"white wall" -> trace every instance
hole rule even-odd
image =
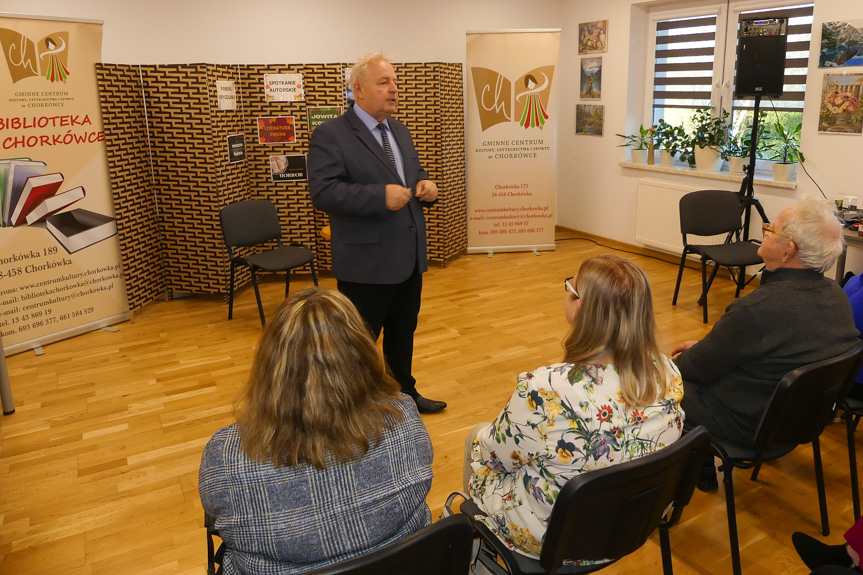
[[[646,51],[630,48],[643,45],[646,29],[646,8],[651,3],[632,0],[619,0],[615,2],[593,3],[574,2],[566,4],[563,19],[571,27],[575,22],[602,19],[609,19],[609,52],[603,55],[602,102],[605,107],[604,137],[574,136],[574,110],[578,95],[578,58],[573,34],[566,39],[567,49],[563,51],[573,55],[561,93],[566,94],[559,137],[560,158],[559,224],[635,244],[635,204],[637,180],[642,177],[666,179],[685,185],[738,190],[735,184],[689,176],[670,175],[622,168],[617,163],[625,158],[624,149],[616,147],[621,141],[614,133],[633,133],[641,123],[650,123],[643,111],[643,99],[633,101],[633,95],[645,91]],[[817,67],[822,21],[863,19],[863,3],[859,0],[815,0],[813,35],[801,143],[806,159],[806,168],[829,198],[847,195],[863,196],[863,136],[824,135],[816,131],[824,70]],[[797,190],[757,186],[755,191],[771,220],[802,193],[820,194],[815,186],[799,169]],[[855,254],[850,254],[849,263],[855,262]],[[849,72],[863,72],[863,68],[855,68]],[[849,265],[853,269],[861,270],[861,266]]]
[[[365,53],[382,51],[401,62],[439,61],[465,62],[465,31],[470,30],[559,27],[560,0],[439,0],[432,3],[409,0],[114,0],[4,0],[0,3],[0,12],[103,20],[103,62],[130,64],[143,63],[152,64],[200,62],[230,64],[348,62]]]
[[[352,61],[359,54],[382,49],[397,61],[432,61],[465,62],[465,31],[505,29],[561,28],[559,158],[558,224],[635,244],[635,202],[637,179],[657,174],[618,167],[625,154],[615,133],[630,133],[648,118],[643,117],[642,97],[647,67],[645,63],[646,7],[652,2],[575,0],[443,0],[431,3],[407,0],[341,1],[252,0],[244,2],[216,0],[2,0],[2,12],[104,20],[103,61],[115,63],[276,63]],[[863,194],[863,137],[817,134],[817,120],[823,71],[817,68],[817,49],[822,21],[863,19],[862,0],[816,0],[813,43],[802,140],[807,168],[829,197]],[[577,53],[577,23],[602,19],[609,21],[609,52],[603,55],[603,87],[601,104],[605,107],[604,137],[574,136],[580,58]],[[818,193],[814,185],[801,173],[797,191],[757,187],[756,192],[771,219],[801,193]],[[696,177],[661,174],[682,184],[733,189],[737,186]]]

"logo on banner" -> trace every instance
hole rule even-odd
[[[543,66],[530,71],[513,82],[500,73],[490,69],[478,67],[471,68],[475,94],[477,101],[482,131],[500,123],[517,121],[524,129],[533,128],[542,129],[549,117],[548,106],[554,70],[554,66]]]
[[[35,76],[42,76],[50,82],[66,82],[69,72],[66,63],[68,59],[68,45],[69,33],[65,31],[54,33],[43,38],[37,43],[28,38],[24,34],[10,29],[0,28],[0,42],[13,83]]]

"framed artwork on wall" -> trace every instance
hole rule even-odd
[[[819,59],[819,67],[863,66],[863,20],[855,20],[853,21],[842,21],[826,22],[822,24],[822,32]]]
[[[582,135],[603,136],[604,111],[604,106],[600,105],[584,104],[578,104],[576,107],[576,122],[575,135]]]
[[[588,54],[603,53],[607,52],[607,44],[608,24],[607,20],[579,23],[579,45],[578,54]]]
[[[863,97],[863,74],[825,74],[822,91],[818,131],[826,133],[843,133],[860,135],[863,131],[863,108],[861,108],[861,97]]]
[[[587,57],[581,59],[580,99],[591,100],[597,100],[601,99],[601,93],[602,57]]]

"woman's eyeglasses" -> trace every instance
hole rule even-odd
[[[578,292],[572,284],[572,280],[573,280],[575,276],[570,277],[565,279],[564,283],[565,285],[565,291],[572,293],[576,299],[580,299],[580,296]]]

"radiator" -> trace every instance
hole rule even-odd
[[[679,218],[679,200],[684,194],[704,188],[698,187],[684,186],[670,182],[646,178],[638,179],[636,210],[636,240],[650,247],[678,254],[682,253],[683,249]],[[697,237],[697,244],[721,244],[725,239],[725,234],[717,236],[707,237]]]

